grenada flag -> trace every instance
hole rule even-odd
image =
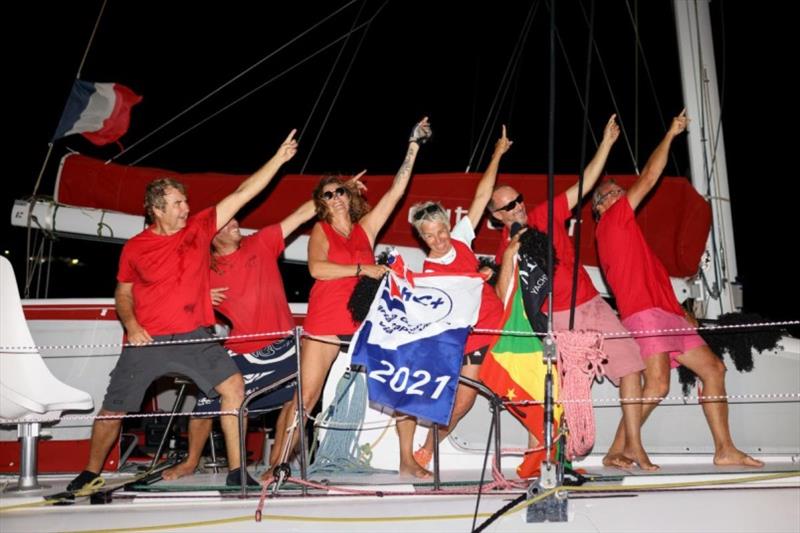
[[[542,358],[543,350],[541,341],[535,336],[507,335],[500,334],[489,351],[480,369],[480,379],[498,395],[509,401],[544,401],[546,366]],[[519,282],[519,266],[517,262],[512,282],[505,299],[505,308],[502,331],[532,333],[533,329],[525,312],[524,293]],[[528,405],[526,406],[509,406],[509,410],[534,436],[540,444],[544,444],[544,405]],[[518,470],[521,477],[529,477],[535,474],[545,456],[545,451],[529,454]],[[563,410],[560,404],[555,404],[554,409],[554,421],[553,435],[555,436]],[[554,369],[553,376],[553,390],[554,398],[558,398],[558,374]]]

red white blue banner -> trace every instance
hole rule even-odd
[[[476,273],[462,275],[416,274],[405,272],[400,260],[393,265],[394,272],[383,279],[367,316],[354,337],[350,347],[351,363],[366,366],[370,402],[395,411],[418,417],[423,420],[445,425],[449,423],[462,362],[465,342],[471,326],[476,323],[481,299],[482,278]]]

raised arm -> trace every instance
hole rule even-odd
[[[315,206],[313,200],[309,200],[303,204],[280,222],[281,229],[284,239],[296,230],[299,226],[312,219],[315,214]]]
[[[670,127],[665,136],[650,156],[639,177],[627,191],[627,198],[633,210],[636,210],[638,206],[657,183],[666,165],[671,144],[675,137],[685,131],[688,124],[689,120],[686,116],[686,111],[684,108],[679,115],[673,119]]]
[[[241,183],[237,189],[218,203],[216,207],[217,230],[221,229],[242,207],[266,187],[283,164],[291,159],[297,153],[297,141],[293,139],[297,130],[293,129],[281,145],[276,153],[270,160],[251,176]]]
[[[431,135],[430,125],[426,116],[414,128],[410,137],[407,151],[403,162],[395,177],[391,186],[371,211],[364,216],[360,222],[370,240],[370,244],[374,245],[375,238],[405,192],[410,179],[419,148]]]
[[[486,170],[478,183],[474,197],[467,214],[474,230],[477,227],[485,209],[489,202],[496,182],[499,165],[501,158],[510,148],[513,142],[508,139],[506,133],[506,126],[502,125],[502,134],[496,143],[492,157]]]
[[[594,156],[584,170],[583,179],[583,196],[585,197],[594,186],[598,180],[606,163],[611,148],[618,138],[620,131],[619,127],[616,122],[616,114],[613,114],[608,121],[604,129],[603,137]],[[575,208],[581,198],[578,198],[578,184],[577,182],[566,191],[569,209]]]
[[[135,315],[133,293],[133,283],[118,282],[115,292],[115,305],[117,314],[127,333],[128,341],[135,345],[147,344],[153,341],[152,337],[149,334],[139,323]]]

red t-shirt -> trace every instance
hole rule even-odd
[[[451,243],[457,253],[454,259],[450,264],[437,263],[426,260],[423,264],[423,272],[451,273],[455,274],[464,273],[476,273],[479,263],[474,253],[468,245],[456,239],[452,239]],[[478,319],[474,327],[478,329],[500,329],[503,317],[503,305],[493,289],[487,282],[483,283]],[[480,348],[489,345],[496,334],[484,334],[472,333],[468,336],[465,348],[465,353],[471,353]]]
[[[185,333],[215,323],[209,292],[210,243],[216,232],[216,207],[203,210],[188,219],[186,227],[170,236],[154,234],[151,226],[127,241],[122,250],[117,277],[118,282],[133,284],[134,313],[139,324],[151,335],[161,335]]]
[[[554,198],[554,226],[553,244],[558,263],[555,267],[553,289],[554,298],[553,307],[554,311],[570,310],[572,288],[573,267],[575,256],[574,247],[565,226],[566,222],[571,215],[566,194],[565,192]],[[578,273],[576,291],[577,291],[576,306],[580,305],[595,297],[598,293],[594,287],[588,274],[584,268],[580,267]],[[537,205],[528,212],[528,225],[544,233],[547,233],[547,201]],[[499,247],[495,258],[498,265],[502,262],[503,254],[508,245],[509,237],[509,227],[504,227]],[[547,313],[547,301],[545,300],[541,310]]]
[[[232,325],[231,336],[292,330],[295,324],[286,298],[283,284],[277,261],[285,246],[280,223],[266,227],[253,235],[242,238],[239,249],[228,255],[214,257],[215,268],[211,270],[211,288],[228,287],[225,293],[226,299],[216,308],[229,319]],[[277,341],[279,336],[227,341],[225,346],[238,353],[250,353]]]
[[[604,213],[596,227],[596,240],[599,260],[611,289],[614,293],[621,318],[624,319],[637,312],[656,307],[683,316],[683,311],[674,294],[667,270],[648,245],[635,218],[635,214],[627,198],[620,199]]]
[[[347,305],[358,280],[353,269],[353,277],[348,277],[330,280],[316,280],[310,292],[307,317],[304,322],[304,328],[308,333],[316,335],[352,335],[356,330],[358,325],[353,321]],[[326,222],[319,222],[327,237],[329,245],[327,260],[331,262],[345,265],[374,264],[374,255],[366,233],[359,224],[355,224],[348,239],[341,235]]]

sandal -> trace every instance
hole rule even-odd
[[[432,452],[423,447],[414,452],[413,456],[418,465],[424,469],[428,470],[427,469],[431,461],[433,456]]]

